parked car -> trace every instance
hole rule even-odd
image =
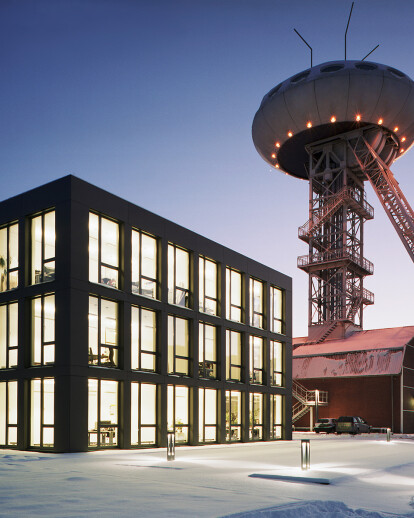
[[[320,418],[316,423],[314,429],[315,432],[318,433],[322,432],[329,433],[334,433],[336,430],[336,419],[332,418]]]
[[[360,417],[356,416],[342,416],[337,419],[336,426],[336,434],[346,433],[353,434],[366,433],[370,433],[371,428],[365,420]]]

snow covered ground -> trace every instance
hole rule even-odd
[[[414,436],[394,437],[391,443],[386,443],[384,435],[348,436],[319,436],[309,433],[295,433],[293,441],[219,446],[177,448],[175,461],[167,463],[165,449],[123,451],[117,450],[58,455],[0,449],[0,517],[149,517],[184,517],[291,518],[394,517],[414,517]],[[300,471],[300,438],[311,438],[311,471]],[[252,474],[294,476],[306,476],[299,482],[248,477]],[[331,482],[328,486],[310,482],[314,477],[323,477]]]

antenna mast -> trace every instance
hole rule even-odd
[[[347,58],[347,34],[351,17],[353,8],[354,6],[354,2],[353,0],[351,7],[350,12],[346,29],[345,34],[345,62]]]
[[[312,48],[301,35],[298,31],[294,28],[295,33],[301,38],[303,42],[307,45],[311,52],[311,69],[313,65],[313,50]]]

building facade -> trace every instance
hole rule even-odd
[[[174,432],[177,444],[197,444],[286,439],[291,439],[291,278],[72,176],[68,176],[0,203],[0,447],[66,452],[105,448],[133,448],[165,446],[168,432]]]

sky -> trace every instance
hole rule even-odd
[[[69,174],[79,177],[286,274],[293,278],[293,336],[307,335],[307,275],[296,268],[296,257],[307,253],[307,245],[297,239],[297,228],[308,219],[308,183],[273,170],[257,154],[251,138],[251,123],[263,96],[281,81],[309,67],[309,51],[292,29],[296,28],[314,49],[314,65],[344,57],[344,32],[352,2],[346,0],[82,0],[0,0],[0,200]],[[375,219],[365,226],[365,256],[375,264],[375,274],[366,280],[364,286],[375,293],[375,304],[364,311],[364,329],[413,325],[414,266],[371,188],[367,185],[368,201],[375,207]],[[369,59],[392,66],[414,78],[413,41],[414,2],[410,0],[356,0],[348,33],[348,59],[360,59],[379,44]],[[414,205],[414,151],[409,152],[391,167],[407,199]]]

